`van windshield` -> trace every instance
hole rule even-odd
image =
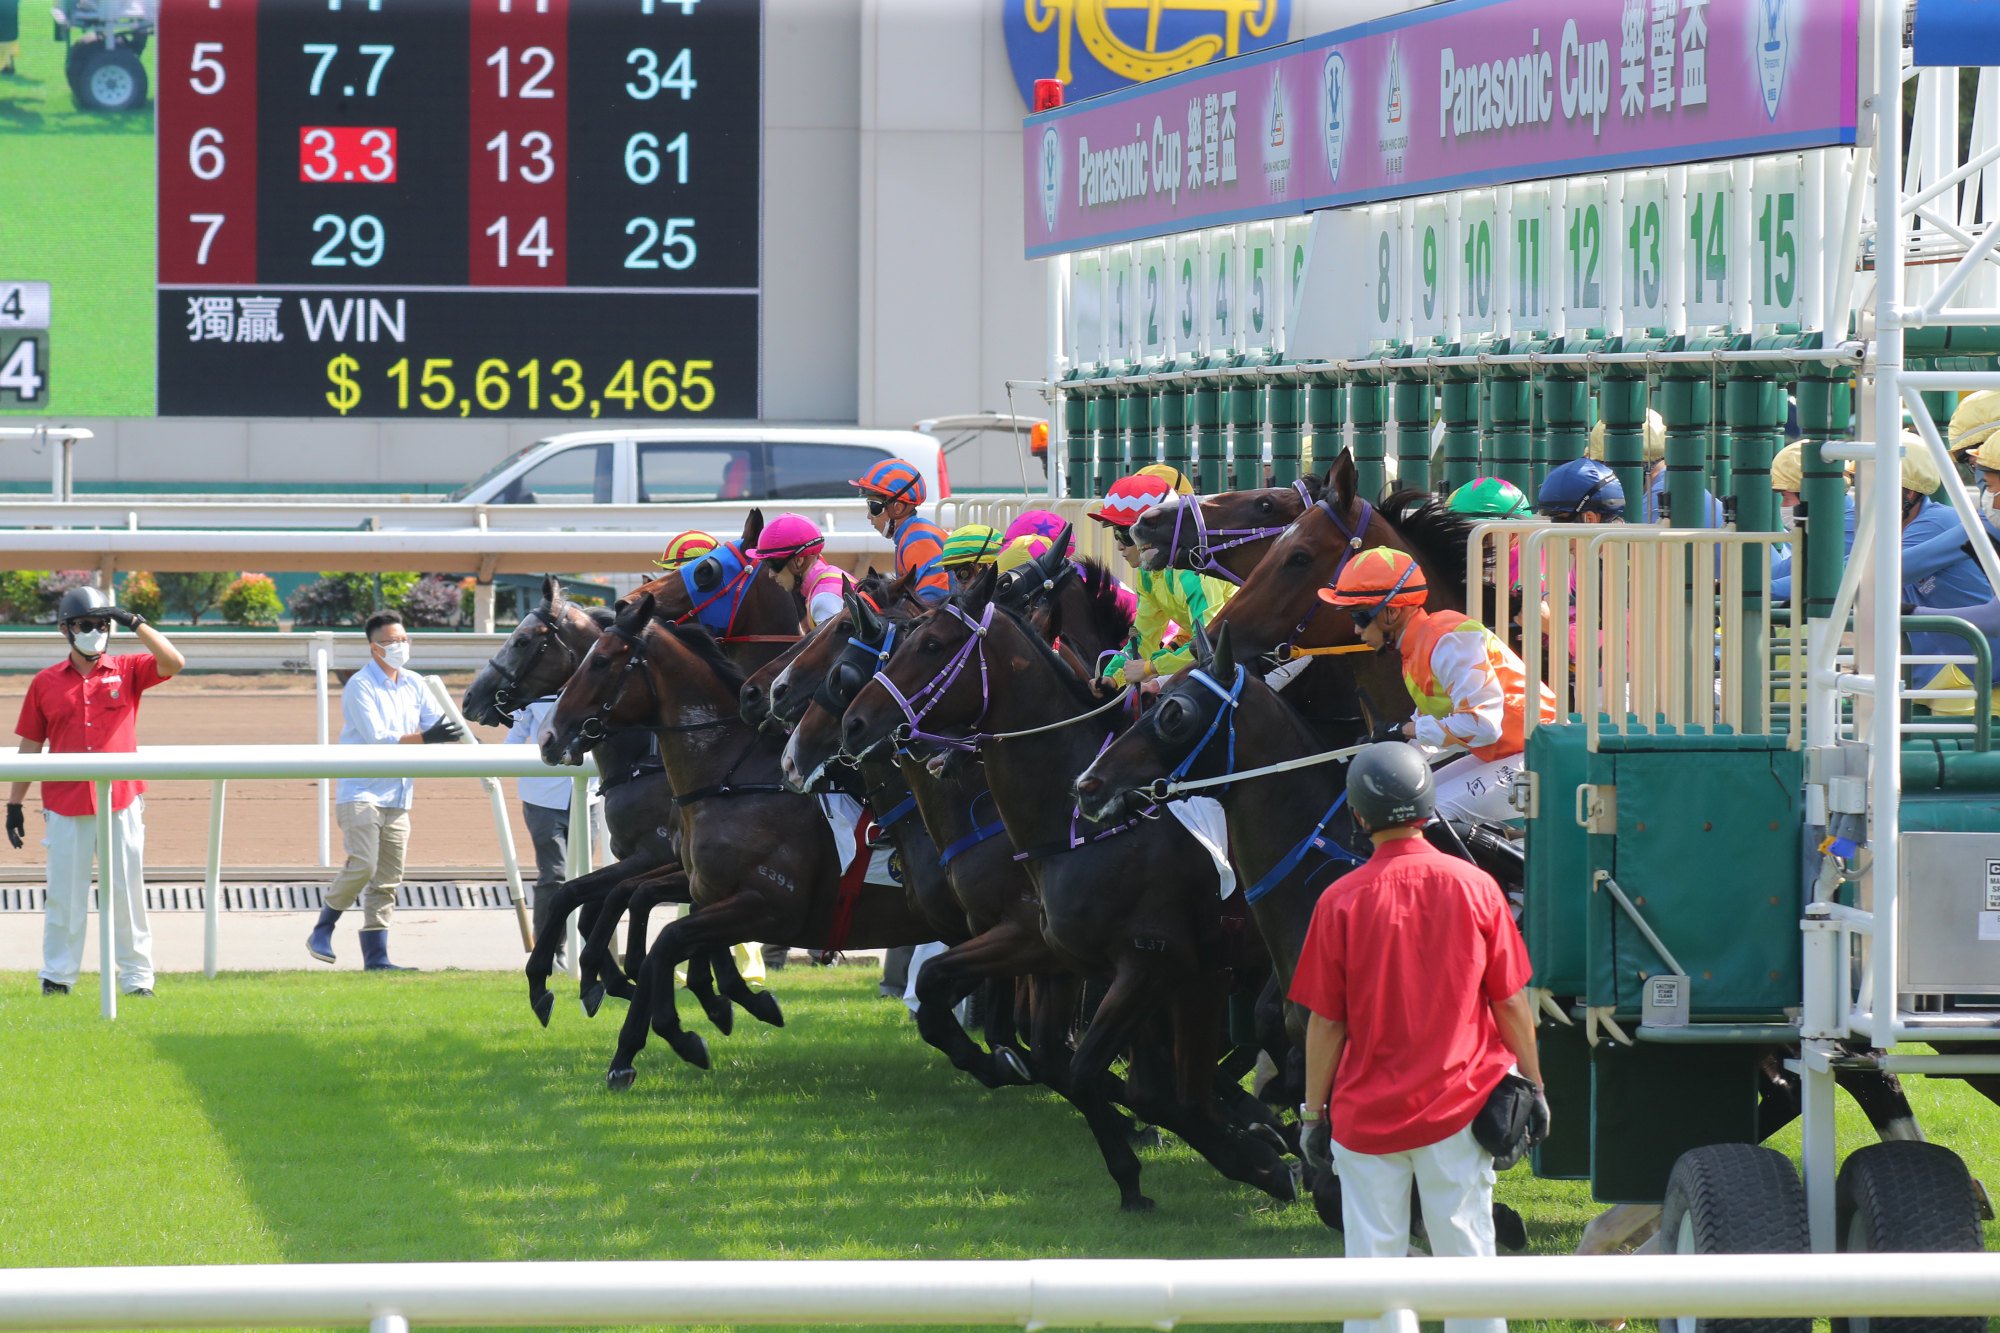
[[[543,439],[530,444],[512,453],[474,480],[451,492],[445,499],[445,503],[460,502],[466,499],[531,452],[541,448],[550,441]]]

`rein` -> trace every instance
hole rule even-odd
[[[691,609],[674,618],[673,624],[685,624],[693,620],[710,630],[719,643],[789,643],[797,641],[797,634],[738,634],[734,632],[736,621],[757,566],[748,560],[737,544],[732,542],[720,549],[736,562],[736,571],[715,593],[696,603],[690,590]],[[724,566],[720,554],[703,558]],[[710,611],[726,598],[726,606]],[[686,591],[686,579],[683,573],[683,587]]]
[[[529,698],[515,699],[516,693],[523,693],[522,682],[536,667],[551,641],[559,643],[567,656],[567,675],[572,674],[582,658],[562,637],[563,622],[558,620],[548,608],[536,607],[530,610],[527,619],[540,618],[548,627],[550,632],[539,637],[534,650],[519,670],[509,671],[495,659],[487,665],[502,682],[495,692],[495,704],[504,713],[513,714],[533,700]]]
[[[1227,720],[1227,757],[1224,769],[1233,768],[1235,761],[1237,711],[1246,676],[1245,668],[1238,663],[1232,685],[1225,690],[1204,667],[1190,670],[1189,677],[1217,696],[1222,703],[1203,735],[1164,780],[1170,785],[1184,778]]]
[[[603,738],[607,731],[605,720],[621,701],[634,671],[642,671],[657,714],[664,706],[651,672],[645,625],[635,632],[613,624],[608,631],[625,640],[632,649],[617,687],[598,708],[597,713],[581,722],[578,732],[585,738],[595,741]],[[739,754],[719,781],[685,792],[675,792],[675,802],[683,807],[713,796],[761,794],[790,794],[782,784],[765,783],[733,785],[731,781],[736,770],[756,747],[756,737],[753,732],[748,746]],[[726,714],[717,717],[689,723],[653,724],[655,732],[682,734],[726,727],[740,719]]]
[[[1181,794],[1282,773],[1352,758],[1369,746],[1366,743],[1310,755],[1242,771],[1227,773],[1210,778],[1178,780],[1162,778],[1139,790],[1151,800],[1164,801]]]
[[[898,745],[916,741],[967,752],[977,748],[977,737],[962,739],[922,731],[922,723],[976,657],[979,665],[981,705],[971,724],[975,730],[990,709],[990,674],[985,649],[986,636],[991,623],[995,604],[989,600],[980,618],[976,622],[953,603],[946,603],[942,611],[961,621],[971,632],[942,671],[913,693],[906,695],[888,675],[878,673],[876,678],[904,714],[907,721],[896,729],[894,739]]]
[[[1195,545],[1188,551],[1188,569],[1241,587],[1244,580],[1219,564],[1216,557],[1223,552],[1282,533],[1290,527],[1290,523],[1241,528],[1207,529],[1202,513],[1200,497],[1188,496],[1176,508],[1175,525],[1168,549],[1170,554],[1178,550],[1182,521],[1192,511]],[[1304,481],[1294,481],[1293,486],[1309,509],[1315,503]],[[1218,543],[1211,540],[1218,537],[1229,539]]]

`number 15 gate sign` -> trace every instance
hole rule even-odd
[[[1513,182],[1854,143],[1857,112],[1857,0],[1464,0],[1446,10],[1401,15],[1234,60],[1221,69],[1190,72],[1029,118],[1024,133],[1026,254],[1032,258],[1172,233],[1358,204]]]

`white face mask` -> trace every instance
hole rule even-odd
[[[77,632],[72,639],[77,650],[87,657],[97,657],[106,650],[110,631],[103,629],[87,632]]]
[[[1779,509],[1780,528],[1784,531],[1791,531],[1797,526],[1795,507],[1791,505],[1781,505]]]
[[[2000,530],[2000,494],[1982,488],[1980,499],[1981,513],[1989,527]]]
[[[384,662],[391,667],[400,668],[407,663],[410,653],[410,642],[406,639],[391,642],[380,645]]]

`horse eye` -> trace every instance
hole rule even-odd
[[[600,671],[608,669],[611,664],[610,659],[601,653],[593,653],[588,660],[592,669]]]
[[[927,636],[920,641],[920,651],[929,654],[935,654],[942,651],[942,646],[935,637]]]
[[[1258,507],[1261,512],[1268,514],[1274,511],[1274,505],[1269,498],[1261,499],[1257,502]]]
[[[1286,568],[1304,568],[1312,562],[1312,553],[1302,549],[1292,553],[1286,562]]]

